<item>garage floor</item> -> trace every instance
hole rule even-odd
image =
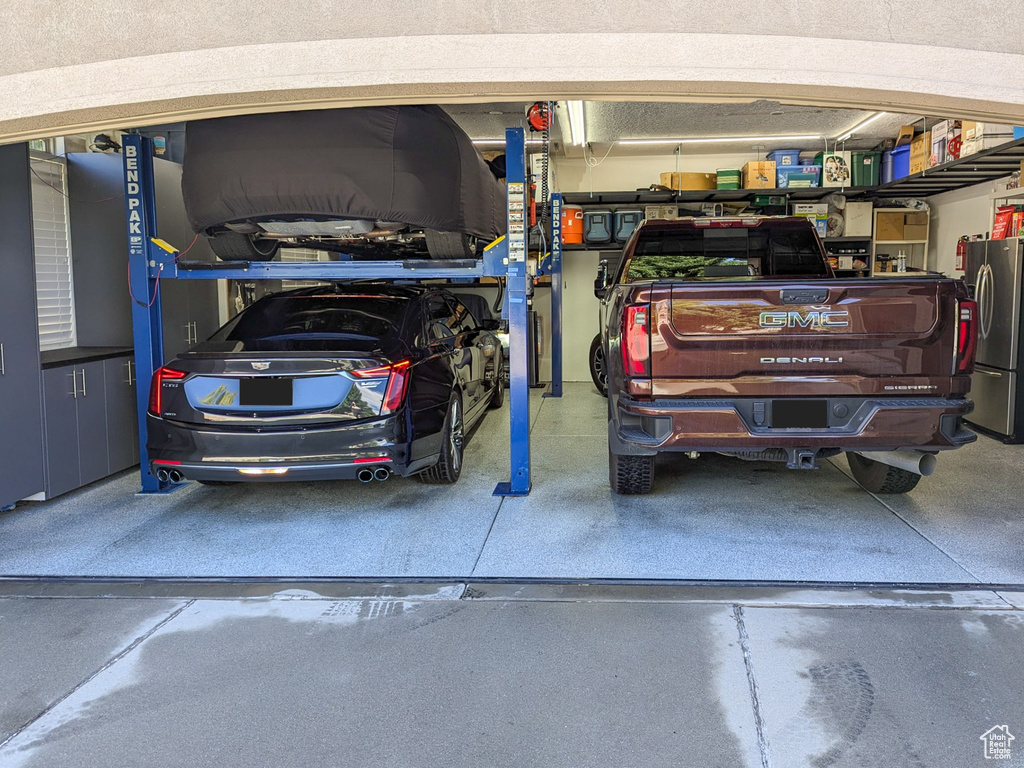
[[[695,460],[664,456],[655,493],[646,497],[614,497],[607,487],[605,404],[589,384],[570,384],[561,400],[533,396],[534,489],[528,498],[502,499],[491,496],[495,482],[508,479],[507,412],[490,413],[468,444],[464,476],[454,488],[424,486],[413,480],[392,479],[384,483],[255,484],[212,489],[194,484],[169,496],[137,496],[137,473],[126,473],[50,502],[24,503],[0,515],[0,575],[376,577],[764,580],[1024,584],[1024,447],[1003,445],[988,439],[941,458],[938,472],[907,497],[873,497],[854,484],[842,456],[817,472],[793,472],[773,463],[750,463],[708,454]]]
[[[898,768],[983,765],[983,733],[1002,724],[1017,732],[1024,721],[1023,593],[770,590],[697,587],[568,587],[505,585],[292,585],[251,598],[224,591],[167,597],[115,586],[116,598],[60,592],[60,586],[0,583],[0,647],[19,663],[0,665],[0,767],[233,766],[656,766],[720,768],[891,766]]]

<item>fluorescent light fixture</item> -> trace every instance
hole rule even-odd
[[[506,142],[504,138],[498,139],[472,139],[472,144],[478,146],[504,146]],[[542,145],[544,142],[540,139],[526,139],[525,142],[528,145]]]
[[[574,146],[583,146],[586,142],[586,135],[584,117],[584,105],[582,100],[570,100],[566,102],[568,113],[571,137],[571,141]]]
[[[886,112],[878,112],[878,113],[856,125],[840,137],[835,140],[838,141],[844,141],[849,138],[855,133],[863,129],[886,115]]]
[[[823,139],[823,135],[818,134],[814,135],[790,135],[719,137],[711,138],[669,138],[647,139],[624,139],[616,142],[621,145],[666,145],[712,143],[732,143],[788,141],[802,141]]]

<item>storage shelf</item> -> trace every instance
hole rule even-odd
[[[744,202],[754,195],[788,195],[791,201],[815,201],[835,192],[852,199],[906,197],[926,197],[998,179],[1019,170],[1024,159],[1024,139],[1020,139],[952,161],[888,183],[869,187],[826,187],[806,188],[673,191],[652,191],[648,189],[613,192],[565,192],[562,197],[565,203],[579,205],[636,205],[665,203]],[[1024,195],[1024,189],[1014,191]]]
[[[927,244],[928,240],[876,240],[875,245],[922,245]]]
[[[824,243],[836,243],[853,242],[868,241],[872,239],[872,235],[866,235],[864,236],[851,236],[829,237],[822,238]]]

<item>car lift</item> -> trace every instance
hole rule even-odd
[[[527,301],[531,286],[527,268],[527,223],[524,130],[518,127],[506,130],[508,234],[486,247],[482,260],[468,259],[445,261],[230,262],[180,262],[177,249],[158,239],[152,141],[138,134],[125,135],[123,145],[129,261],[135,358],[138,372],[136,390],[139,427],[141,490],[142,494],[167,493],[181,486],[160,481],[151,473],[146,448],[147,437],[146,418],[152,374],[164,363],[160,281],[168,279],[304,280],[407,279],[507,277],[506,301],[510,352],[510,481],[498,483],[494,495],[524,496],[531,490],[529,388],[527,368]],[[552,276],[552,396],[561,396],[561,195],[552,195],[553,239],[550,265],[546,259],[544,272]]]

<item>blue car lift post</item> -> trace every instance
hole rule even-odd
[[[150,470],[146,446],[147,439],[146,418],[152,374],[165,363],[159,281],[168,279],[305,280],[341,281],[355,279],[413,280],[447,278],[507,277],[510,367],[510,481],[497,484],[495,495],[526,496],[531,488],[529,429],[529,386],[527,368],[527,315],[528,275],[526,265],[525,196],[525,141],[523,128],[506,130],[508,201],[508,235],[486,247],[483,260],[421,261],[254,262],[217,263],[203,262],[178,262],[178,251],[157,238],[157,229],[152,140],[137,134],[125,135],[123,143],[129,260],[129,282],[133,298],[132,312],[137,381],[137,402],[139,425],[141,490],[143,494],[165,493],[177,486],[159,481]]]

